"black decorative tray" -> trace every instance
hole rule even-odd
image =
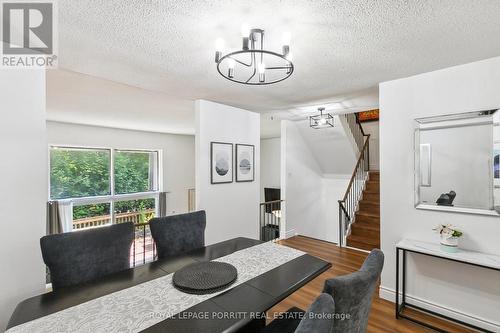
[[[188,265],[175,272],[172,279],[174,287],[183,292],[191,294],[208,294],[223,290],[231,285],[236,281],[237,275],[237,271],[235,267],[227,263],[210,261],[211,262],[201,262]]]

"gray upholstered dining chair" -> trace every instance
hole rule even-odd
[[[335,306],[334,301],[331,295],[322,292],[314,301],[306,312],[298,308],[294,307],[288,310],[286,314],[274,320],[262,330],[259,333],[284,333],[288,332],[303,333],[332,333],[335,317]]]
[[[185,253],[198,248],[205,246],[205,239],[206,215],[205,211],[199,211],[195,212],[157,218],[151,219],[149,223],[152,236],[155,242],[159,259]]]
[[[285,319],[279,318],[270,323],[261,333],[285,332],[294,332],[298,333],[313,332],[331,332],[354,333],[363,333],[366,331],[371,305],[372,298],[383,267],[384,259],[383,252],[378,249],[374,249],[368,256],[359,270],[350,274],[326,280],[321,300],[317,299],[308,311],[315,313],[325,313],[334,306],[334,319],[332,322],[332,327],[328,330],[329,325],[319,320],[313,316],[309,317],[307,314],[302,317],[304,311],[295,307],[288,310]],[[325,294],[333,296],[333,301],[331,305],[324,296]]]
[[[362,266],[357,272],[327,280],[325,283],[323,292],[332,295],[334,299],[336,308],[336,313],[345,315],[347,317],[343,320],[334,320],[334,332],[357,333],[364,333],[366,330],[373,296],[384,265],[384,255],[382,251],[374,248],[365,260]]]
[[[40,241],[42,257],[50,272],[53,290],[80,284],[130,268],[130,251],[134,236],[134,223],[121,223],[114,225],[79,231],[43,236]]]

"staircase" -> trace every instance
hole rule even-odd
[[[351,233],[347,237],[347,246],[353,247],[369,251],[375,248],[380,248],[380,212],[379,171],[369,171],[367,180],[365,183],[365,187],[362,193],[361,200],[359,200],[358,208],[355,214],[354,223],[351,224]]]
[[[370,171],[369,140],[371,135],[365,134],[356,114],[344,114],[341,119],[346,125],[346,132],[352,136],[355,150],[359,152],[359,156],[343,198],[338,201],[339,205],[339,240],[338,244],[340,247],[347,246],[369,251],[380,246],[380,214],[379,191],[379,171]]]

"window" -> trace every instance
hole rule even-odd
[[[107,195],[111,194],[111,188],[110,167],[111,155],[110,150],[98,149],[86,149],[64,148],[52,147],[50,151],[50,198],[54,200],[72,198],[86,197]]]
[[[158,156],[157,152],[135,151],[130,151],[116,150],[114,156],[114,165],[115,193],[120,194],[155,191],[158,190],[157,185],[157,160]]]
[[[49,194],[51,200],[58,200],[62,203],[71,203],[72,209],[72,229],[81,229],[115,223],[132,222],[136,224],[145,223],[157,214],[160,169],[159,158],[160,152],[151,150],[126,150],[95,148],[62,147],[52,146],[50,150],[50,185]]]

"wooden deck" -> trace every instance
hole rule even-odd
[[[280,243],[303,251],[328,261],[332,263],[332,267],[324,273],[271,309],[268,314],[272,317],[272,313],[276,312],[285,311],[293,306],[297,306],[303,309],[307,309],[314,299],[321,293],[323,286],[325,280],[337,276],[351,273],[359,269],[363,262],[367,254],[359,251],[343,248],[342,249],[333,244],[300,236],[296,236],[280,242]],[[379,298],[377,290],[373,299],[372,307],[367,332],[370,333],[393,332],[401,333],[412,332],[435,332],[433,331],[403,319],[396,320],[394,312],[394,303]],[[453,333],[476,332],[453,324],[448,323],[433,317],[412,313],[415,317],[424,318],[429,321],[447,331]]]

